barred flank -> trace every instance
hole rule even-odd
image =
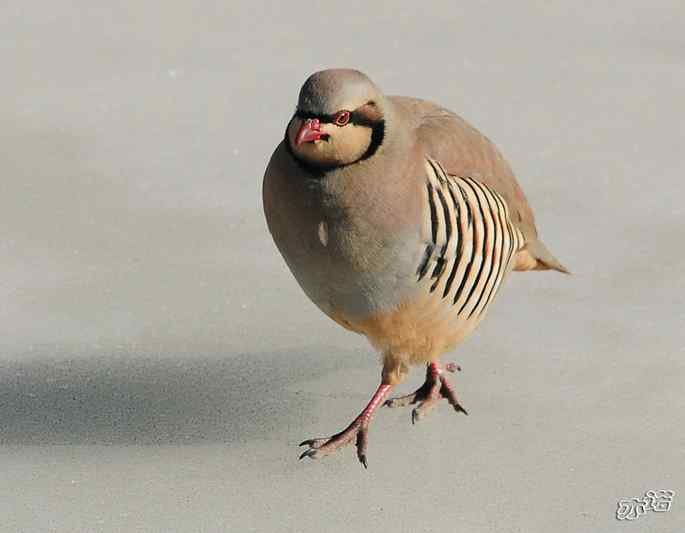
[[[482,315],[496,294],[504,276],[509,269],[516,253],[524,244],[523,235],[509,219],[509,210],[502,196],[482,183],[470,177],[449,176],[438,162],[428,158],[426,192],[430,217],[431,241],[426,247],[421,263],[417,269],[418,281],[422,280],[428,273],[432,264],[430,293],[442,286],[439,297],[449,300],[456,309],[458,316],[467,320]]]

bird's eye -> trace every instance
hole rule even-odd
[[[343,110],[335,114],[334,119],[334,123],[338,126],[344,126],[349,122],[350,118],[350,112],[345,110]]]

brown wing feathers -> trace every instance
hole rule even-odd
[[[483,312],[494,296],[505,274],[511,268],[514,253],[522,248],[524,241],[523,235],[510,219],[509,210],[502,196],[484,184],[470,177],[458,177],[447,174],[438,161],[428,158],[426,168],[426,198],[430,220],[430,242],[426,244],[423,259],[418,269],[418,282],[422,280],[432,267],[430,293],[442,285],[441,298],[450,298],[452,305],[457,306],[457,314],[466,319]]]

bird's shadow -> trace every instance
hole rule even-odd
[[[142,328],[138,338],[121,340],[138,348],[104,348],[71,344],[67,341],[41,345],[38,337],[30,350],[0,354],[0,445],[100,444],[104,445],[155,444],[230,443],[263,438],[303,419],[311,408],[305,394],[298,393],[301,384],[354,361],[369,361],[349,353],[326,357],[331,350],[319,345],[265,353],[233,353],[216,344],[205,350],[200,338],[197,353],[184,353],[171,341],[147,342],[148,332]],[[12,199],[34,189],[43,191],[31,197],[32,210],[16,209],[17,201],[6,204],[13,209],[9,231],[28,237],[19,243],[32,251],[48,243],[71,256],[72,248],[78,246],[84,263],[101,268],[101,274],[82,286],[69,283],[44,284],[42,269],[34,269],[22,255],[15,256],[28,271],[18,279],[32,296],[31,309],[38,311],[35,320],[61,313],[94,328],[103,315],[114,324],[114,316],[99,313],[110,304],[107,289],[117,288],[117,305],[132,309],[140,302],[136,291],[143,287],[150,292],[145,301],[159,297],[180,301],[188,292],[167,293],[167,283],[147,289],[149,278],[139,272],[131,279],[126,260],[136,249],[146,263],[146,272],[157,270],[187,291],[196,290],[185,281],[199,272],[196,262],[179,261],[173,272],[169,271],[167,251],[147,253],[166,239],[173,221],[183,216],[183,209],[128,209],[130,186],[105,169],[92,165],[95,147],[91,136],[76,129],[60,131],[38,125],[10,127],[0,135],[5,151],[14,156],[0,161],[0,174],[9,176],[5,197]],[[183,248],[182,241],[222,243],[226,233],[224,216],[198,217],[194,213],[181,223],[187,232],[172,248]],[[255,269],[250,250],[233,267],[238,274]],[[204,278],[226,283],[226,269],[203,271]],[[93,219],[99,228],[108,228],[107,240],[82,220]],[[232,255],[219,257],[209,249],[208,261],[234,260]],[[66,260],[64,272],[80,271]],[[142,237],[135,237],[135,228],[146,228]],[[111,216],[102,206],[118,207]],[[187,271],[177,267],[188,263]]]
[[[317,358],[315,351],[288,352],[263,354],[213,355],[166,355],[162,357],[99,354],[72,358],[63,357],[4,362],[0,362],[0,445],[60,444],[143,445],[237,442],[255,439],[282,429],[307,411],[305,395],[299,394],[299,383],[331,370],[338,364],[333,358]]]

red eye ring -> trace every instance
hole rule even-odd
[[[341,127],[346,125],[349,122],[350,118],[350,112],[345,110],[336,113],[334,117],[334,122],[336,125]]]

